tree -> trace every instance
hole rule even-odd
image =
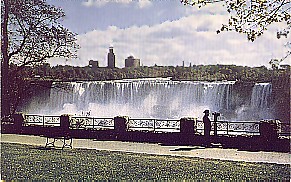
[[[273,60],[269,61],[270,66],[271,64],[272,69],[273,69],[277,70],[279,67],[280,61],[277,59],[271,59]]]
[[[248,40],[253,41],[258,37],[260,37],[267,30],[268,26],[274,23],[278,22],[282,22],[286,23],[285,28],[277,32],[277,38],[287,38],[291,28],[291,0],[180,0],[184,5],[188,5],[201,7],[210,4],[216,3],[223,2],[231,16],[227,24],[222,25],[222,27],[216,32],[219,33],[222,31],[235,31],[241,33],[243,33],[247,35]],[[291,42],[287,41],[285,45],[288,49],[286,56],[279,60],[284,61],[291,53]]]
[[[1,116],[9,115],[14,111],[18,101],[26,90],[20,90],[24,87],[16,87],[16,85],[20,85],[20,82],[24,82],[29,85],[28,81],[19,74],[25,67],[30,66],[41,65],[48,59],[54,57],[67,57],[71,58],[76,57],[76,53],[78,46],[76,43],[76,34],[71,32],[66,28],[62,26],[60,22],[65,15],[62,9],[56,7],[48,4],[43,0],[3,0],[1,3],[1,27],[2,33],[1,38],[1,49],[2,53],[1,66],[1,90]],[[25,83],[21,83],[22,86]]]

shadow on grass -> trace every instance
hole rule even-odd
[[[51,150],[66,150],[64,149],[66,148],[62,149],[62,147],[45,147],[42,146],[38,147],[29,147],[29,149],[40,150],[48,151]]]
[[[170,150],[171,151],[189,151],[199,149],[205,149],[205,147],[197,146],[193,147],[182,147]]]

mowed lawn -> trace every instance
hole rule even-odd
[[[171,180],[194,179],[201,179],[205,180],[209,179],[216,180],[220,179],[229,180],[290,180],[290,165],[284,165],[260,163],[237,162],[229,161],[183,157],[164,156],[132,153],[103,151],[91,149],[45,149],[37,146],[23,145],[19,144],[1,143],[1,180],[23,179],[44,180],[123,180],[135,180],[139,179],[148,180]]]

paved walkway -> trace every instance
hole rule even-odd
[[[73,139],[73,148],[82,148],[102,150],[115,151],[152,154],[161,155],[181,156],[202,158],[217,159],[235,161],[258,162],[270,163],[285,164],[291,164],[291,153],[266,152],[257,152],[239,151],[235,149],[206,148],[195,146],[163,146],[158,144],[140,143],[129,142],[113,141],[97,141],[86,139]],[[27,144],[31,145],[44,146],[47,138],[36,136],[21,135],[9,134],[1,134],[1,142],[16,143]]]

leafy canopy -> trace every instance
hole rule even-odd
[[[28,66],[42,65],[47,59],[54,57],[62,57],[71,58],[76,57],[76,53],[78,46],[76,43],[76,34],[70,31],[60,23],[65,14],[63,10],[52,5],[47,4],[45,0],[2,0],[1,5],[1,59],[1,116],[7,116],[12,113],[14,113],[20,101],[32,92],[35,87],[31,84],[37,84],[25,79],[21,74],[21,70]]]
[[[2,2],[1,7],[1,28],[3,29],[7,28],[7,35],[3,35],[8,37],[7,51],[9,62],[20,65],[32,65],[41,63],[47,59],[53,57],[76,57],[76,52],[78,45],[74,42],[76,41],[75,34],[71,32],[60,23],[65,14],[63,10],[52,5],[47,4],[44,0],[5,0],[5,3]],[[8,11],[8,16],[5,16],[5,10]],[[6,43],[2,41],[2,45]],[[5,18],[7,22],[5,25]]]
[[[227,24],[223,24],[220,30],[216,30],[218,34],[222,31],[235,31],[241,33],[243,33],[247,35],[248,40],[253,41],[264,33],[267,29],[270,24],[278,22],[283,22],[287,24],[284,29],[277,32],[277,39],[283,37],[287,38],[290,31],[291,25],[291,0],[180,0],[185,5],[197,6],[200,7],[215,3],[223,2],[231,16]],[[291,49],[290,40],[284,45]],[[291,51],[288,51],[286,56],[283,59],[287,58],[291,53]]]

